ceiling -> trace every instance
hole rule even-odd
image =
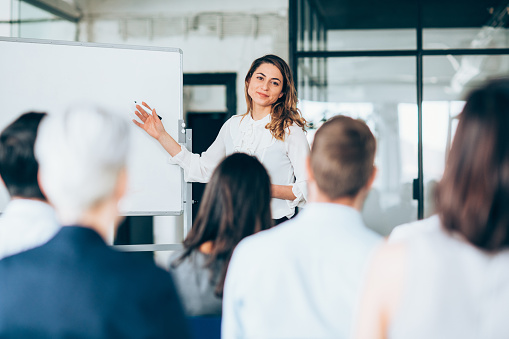
[[[335,0],[309,0],[311,5],[315,7],[322,19],[327,29],[395,29],[415,28],[417,23],[417,0]],[[457,28],[480,27],[487,24],[492,16],[491,11],[496,13],[509,5],[509,1],[505,0],[420,0],[422,5],[422,23],[424,28]]]

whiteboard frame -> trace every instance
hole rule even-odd
[[[0,41],[8,42],[31,43],[35,44],[58,45],[75,46],[119,49],[157,51],[168,52],[177,52],[180,56],[180,67],[181,71],[179,80],[181,85],[179,94],[180,106],[179,118],[183,120],[183,52],[180,48],[131,45],[83,42],[55,40],[24,38],[0,37]],[[123,216],[179,216],[183,214],[189,225],[191,222],[192,214],[188,215],[189,206],[191,206],[192,202],[185,198],[190,195],[191,184],[184,181],[184,174],[181,168],[181,181],[183,184],[181,188],[181,211],[163,211],[139,212],[133,211],[119,214]],[[190,229],[190,226],[184,226],[184,228]]]

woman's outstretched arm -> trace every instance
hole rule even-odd
[[[144,107],[137,105],[137,110],[135,113],[142,123],[135,120],[132,121],[158,141],[169,154],[172,158],[170,162],[181,166],[184,170],[184,179],[188,182],[207,182],[219,161],[225,157],[226,153],[225,145],[224,141],[229,130],[229,120],[223,125],[216,139],[208,149],[200,155],[192,153],[178,143],[166,132],[162,123],[158,117],[155,109],[151,109],[149,105],[143,102]]]

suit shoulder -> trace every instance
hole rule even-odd
[[[122,272],[132,275],[141,275],[147,277],[152,277],[150,276],[158,277],[162,279],[166,279],[169,275],[167,271],[159,267],[154,263],[152,259],[144,257],[137,257],[129,256],[134,253],[128,253],[112,250],[116,259],[117,263],[120,267]]]

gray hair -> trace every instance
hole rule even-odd
[[[119,174],[126,166],[129,143],[129,125],[119,116],[94,107],[81,106],[69,109],[65,114],[48,115],[41,123],[35,145],[35,154],[39,164],[39,174],[40,182],[48,199],[54,206],[63,221],[71,223],[78,221],[83,214],[113,194]]]

